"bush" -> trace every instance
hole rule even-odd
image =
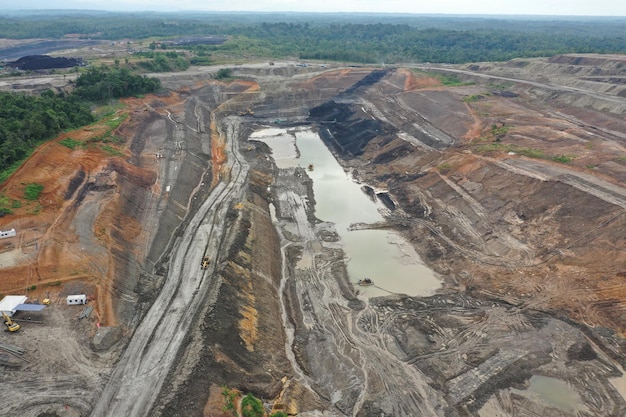
[[[58,142],[60,144],[68,148],[73,150],[80,145],[80,142],[70,138],[65,138]]]
[[[225,404],[223,408],[223,411],[230,411],[233,415],[237,416],[236,412],[235,401],[237,396],[237,392],[229,390],[225,385],[223,388],[222,386],[222,395],[224,396],[224,400]]]
[[[219,80],[229,78],[232,76],[232,69],[228,68],[223,68],[219,70],[218,71],[215,78]]]
[[[573,159],[572,157],[564,155],[553,156],[552,159],[553,161],[563,163],[568,163],[572,161]]]
[[[44,188],[44,186],[40,184],[35,183],[31,183],[26,186],[24,192],[24,197],[28,200],[34,201],[38,200],[40,195]]]
[[[442,175],[446,175],[452,170],[452,166],[448,163],[443,163],[439,165],[438,164],[437,168]]]
[[[241,404],[242,412],[243,417],[263,417],[264,413],[264,410],[262,402],[251,394],[249,392],[243,399]]]

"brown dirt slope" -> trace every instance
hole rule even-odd
[[[624,254],[624,181],[625,137],[620,133],[625,127],[623,121],[609,113],[562,104],[558,101],[545,102],[518,92],[516,83],[509,83],[507,94],[502,86],[479,82],[473,85],[412,91],[397,90],[399,110],[387,119],[393,123],[415,112],[457,140],[456,145],[435,153],[423,147],[424,141],[414,141],[416,145],[407,147],[407,140],[382,138],[370,142],[362,159],[376,162],[361,168],[377,187],[388,188],[405,212],[423,218],[411,227],[411,236],[431,235],[421,245],[430,262],[444,272],[464,279],[474,292],[483,292],[501,297],[507,295],[518,304],[553,311],[567,311],[572,318],[594,326],[606,326],[623,334],[626,300],[623,296]],[[366,97],[381,108],[374,90]]]

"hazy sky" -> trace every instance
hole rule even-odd
[[[626,1],[622,0],[445,0],[266,0],[108,0],[22,0],[11,2],[5,0],[2,9],[82,9],[128,11],[172,11],[191,10],[214,11],[283,11],[306,12],[373,12],[429,14],[433,13],[456,14],[509,14],[544,15],[626,16]]]

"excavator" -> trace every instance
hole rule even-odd
[[[2,317],[3,315],[4,322],[7,327],[9,332],[14,332],[18,331],[21,327],[20,325],[12,321],[11,317],[10,317],[4,312],[2,312]]]

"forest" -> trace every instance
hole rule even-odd
[[[206,46],[204,52],[223,50],[244,54],[277,58],[290,57],[363,63],[385,63],[420,62],[459,63],[483,61],[502,61],[520,57],[548,56],[561,53],[626,53],[626,17],[596,17],[428,16],[420,15],[366,14],[257,13],[132,13],[47,11],[43,12],[0,12],[0,38],[20,39],[35,38],[61,39],[68,35],[91,39],[119,40],[124,39],[170,38],[195,35],[216,35],[229,37],[229,41],[221,45]]]
[[[0,183],[28,156],[37,145],[58,135],[61,131],[87,125],[94,121],[90,106],[91,103],[140,94],[154,92],[161,87],[158,79],[132,74],[126,69],[112,69],[91,67],[76,80],[76,87],[71,94],[56,94],[49,90],[37,96],[0,92]]]

